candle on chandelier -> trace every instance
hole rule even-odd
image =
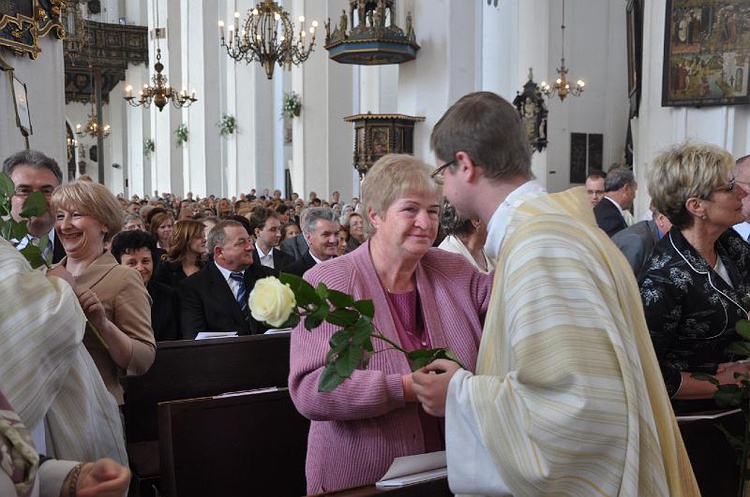
[[[219,29],[220,39],[223,40],[224,40],[224,23],[223,21],[219,21],[218,23]]]
[[[129,85],[125,88],[126,98],[132,98],[133,95],[132,94],[133,87],[130,85]]]

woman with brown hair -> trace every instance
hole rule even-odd
[[[197,272],[203,267],[206,256],[206,249],[205,226],[202,222],[193,220],[182,220],[175,223],[169,242],[170,249],[162,256],[161,262],[157,267],[154,274],[154,279],[175,289],[183,279]]]

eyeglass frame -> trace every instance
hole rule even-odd
[[[430,174],[430,178],[436,181],[440,181],[444,175],[444,170],[456,164],[457,164],[458,160],[454,158],[453,160],[446,162],[437,168]]]
[[[718,191],[722,191],[728,193],[733,193],[740,183],[744,183],[737,181],[734,177],[727,183],[711,189],[708,194],[700,197],[705,200],[709,200],[709,196],[714,192]]]

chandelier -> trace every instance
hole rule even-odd
[[[175,108],[188,107],[197,100],[195,97],[195,89],[189,95],[187,90],[175,91],[168,83],[168,78],[162,74],[164,66],[161,62],[161,55],[160,48],[157,48],[156,55],[156,62],[154,66],[156,73],[152,77],[152,85],[144,84],[143,88],[139,93],[137,100],[133,93],[133,89],[132,85],[128,85],[125,89],[125,95],[124,99],[133,107],[143,106],[145,108],[149,108],[152,103],[161,111],[170,101]]]
[[[104,138],[108,137],[111,132],[111,128],[109,124],[104,125],[100,128],[97,114],[92,102],[88,122],[84,127],[80,123],[75,125],[75,132],[77,136],[82,137],[89,136],[96,139],[100,134]]]
[[[565,27],[565,0],[562,1],[562,23],[561,27],[562,37],[562,49],[561,66],[557,69],[558,77],[551,87],[547,82],[543,81],[540,85],[541,92],[548,97],[556,94],[562,102],[568,94],[575,96],[579,96],[584,92],[585,82],[579,79],[572,88],[567,78],[569,69],[565,66],[565,57],[564,53],[565,45],[565,39],[564,35]]]
[[[240,31],[240,12],[235,12],[233,25],[228,27],[228,38],[225,39],[224,22],[219,20],[220,45],[225,47],[228,55],[236,61],[244,61],[248,64],[257,60],[264,68],[268,79],[273,79],[274,63],[290,71],[292,64],[299,65],[307,60],[315,45],[315,32],[318,25],[317,21],[313,21],[309,31],[310,37],[309,44],[306,44],[305,20],[304,16],[299,16],[300,29],[298,34],[294,32],[294,26],[285,10],[272,0],[264,0],[249,12]]]

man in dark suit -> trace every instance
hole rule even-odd
[[[597,223],[610,237],[619,231],[628,227],[623,211],[631,209],[636,193],[637,185],[632,171],[624,167],[614,167],[608,172],[605,181],[605,197],[593,208]]]
[[[38,151],[32,150],[25,150],[16,153],[5,159],[3,165],[3,170],[13,181],[15,188],[11,203],[11,213],[14,219],[19,220],[23,205],[28,196],[35,191],[41,191],[45,196],[48,203],[55,188],[62,183],[62,172],[55,160]],[[51,210],[41,216],[31,218],[27,225],[28,235],[14,242],[17,249],[21,250],[31,243],[39,246],[43,257],[53,263],[57,263],[66,255],[64,249],[54,233],[54,216]]]
[[[662,214],[654,210],[652,214],[652,220],[638,222],[629,227],[618,232],[612,237],[612,241],[624,254],[634,272],[636,278],[639,278],[640,274],[649,258],[654,247],[661,237],[671,229],[671,222]]]
[[[302,228],[302,232],[310,248],[301,257],[285,268],[283,272],[294,274],[302,277],[306,271],[315,265],[336,256],[338,244],[338,234],[340,227],[338,217],[332,209],[327,207],[316,207],[306,209]]]
[[[276,212],[267,208],[261,207],[252,211],[252,213],[249,218],[250,228],[256,239],[255,246],[253,253],[253,264],[267,267],[278,270],[282,270],[287,266],[295,261],[293,257],[277,248],[281,241],[281,224]]]
[[[218,223],[208,234],[207,249],[213,256],[213,260],[200,271],[183,280],[179,286],[183,335],[184,339],[194,339],[198,332],[236,331],[240,335],[263,333],[266,329],[251,317],[247,302],[248,296],[257,280],[270,275],[278,275],[277,271],[261,266],[253,265],[253,255],[254,241],[242,224],[233,220],[225,220]]]

